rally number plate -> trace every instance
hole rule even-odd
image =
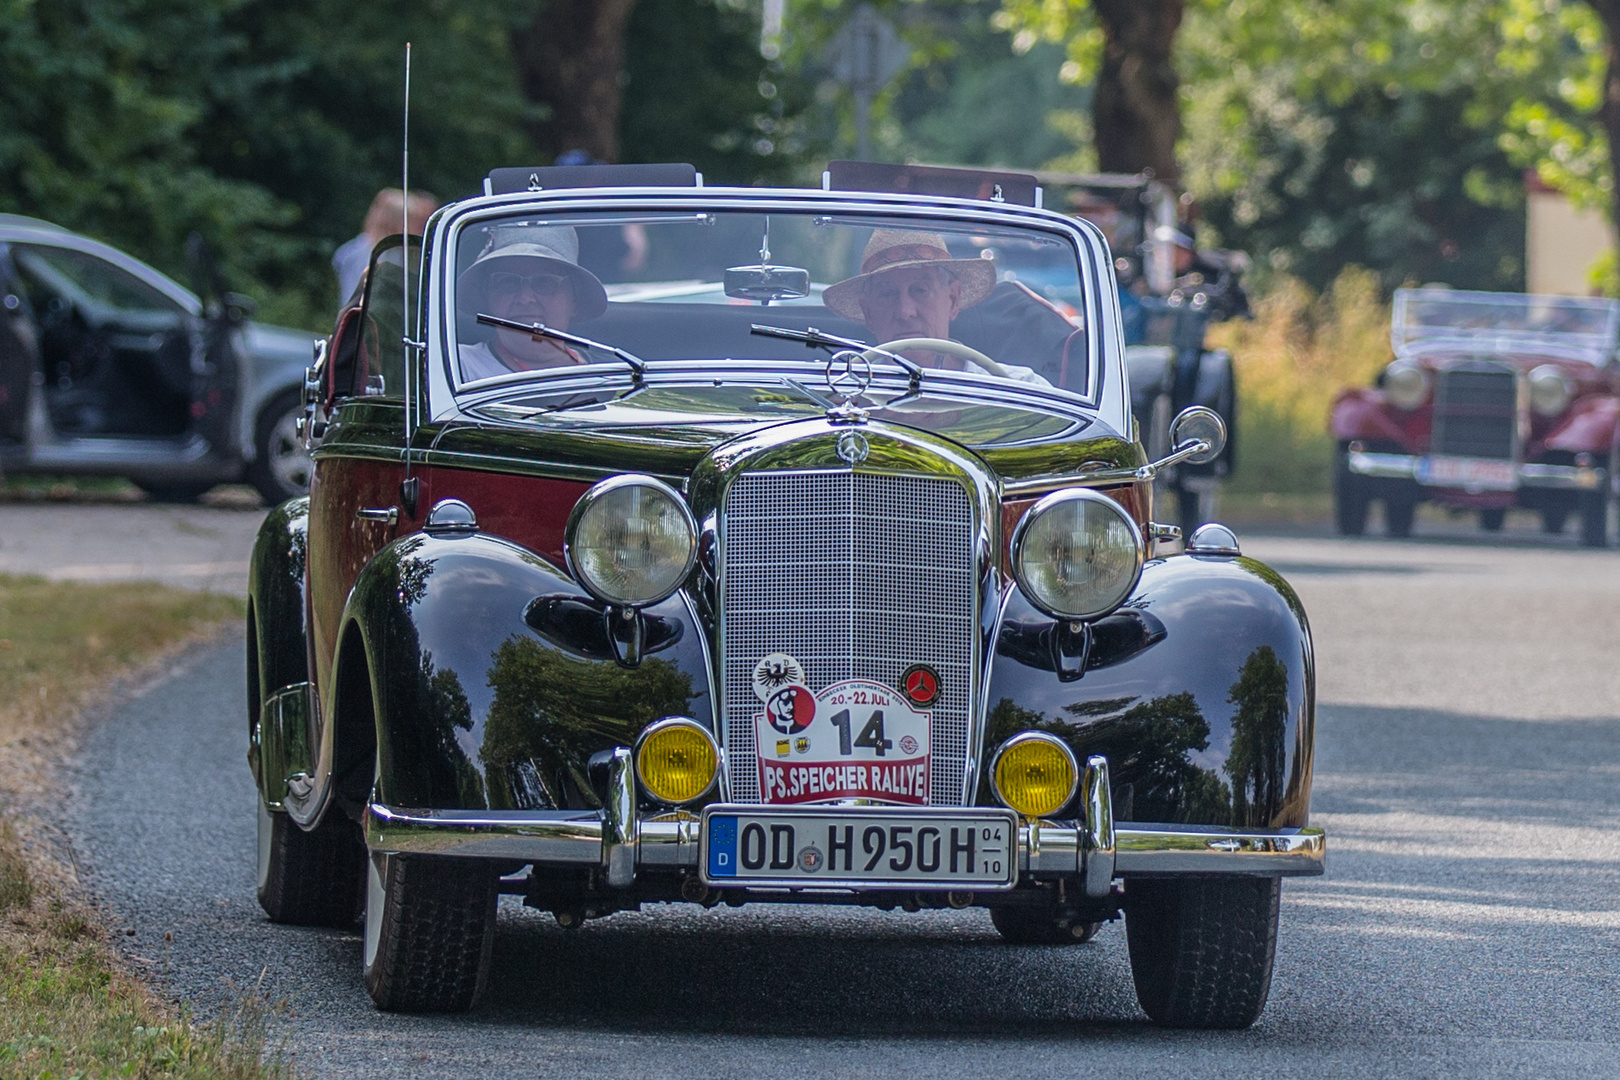
[[[1420,484],[1436,487],[1455,488],[1478,491],[1483,490],[1504,491],[1517,489],[1518,483],[1517,465],[1512,461],[1460,457],[1430,456],[1419,459],[1415,476]]]
[[[707,807],[703,816],[701,859],[705,883],[719,887],[747,885],[806,887],[1001,889],[1013,887],[1017,878],[1017,818],[1012,812],[985,808],[902,810],[874,807],[767,807],[731,804]]]

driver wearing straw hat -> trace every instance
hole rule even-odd
[[[880,228],[875,229],[863,252],[860,274],[827,287],[822,296],[826,307],[841,317],[864,322],[878,343],[918,338],[949,339],[950,324],[958,314],[988,297],[996,283],[996,267],[986,259],[953,259],[940,234]],[[978,370],[959,357],[929,349],[906,349],[901,355],[923,367]],[[1029,368],[1003,364],[1010,378],[1047,386],[1047,381]]]
[[[481,313],[524,323],[539,323],[561,331],[604,314],[608,300],[602,283],[591,273],[578,265],[578,236],[571,226],[495,226],[483,251],[457,281],[458,310],[469,318]],[[564,343],[502,328],[490,341],[460,345],[459,352],[463,379],[470,381],[519,372],[583,363],[583,359]]]

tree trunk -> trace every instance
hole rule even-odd
[[[549,115],[528,125],[537,149],[553,157],[568,150],[582,150],[601,161],[616,161],[625,29],[635,0],[546,0],[528,25],[513,30],[510,40],[522,90],[529,101],[548,107]]]
[[[1606,29],[1606,66],[1603,101],[1599,108],[1598,119],[1606,135],[1613,183],[1611,220],[1620,226],[1620,0],[1587,0],[1599,16]]]
[[[1094,0],[1092,5],[1104,33],[1104,55],[1095,90],[1093,113],[1099,167],[1106,172],[1136,173],[1149,168],[1159,179],[1174,180],[1179,176],[1174,147],[1180,133],[1179,82],[1173,62],[1173,43],[1183,15],[1185,0]]]

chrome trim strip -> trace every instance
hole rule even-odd
[[[475,470],[516,475],[536,475],[551,479],[575,480],[592,483],[620,475],[622,470],[607,466],[592,466],[549,461],[532,458],[510,458],[464,451],[429,450],[414,452],[412,462],[419,466]],[[645,473],[679,490],[684,490],[688,478],[682,475]]]
[[[366,821],[367,844],[373,851],[498,859],[550,865],[602,866],[608,830],[601,815],[592,811],[519,811],[415,810],[371,804]],[[1116,850],[1108,881],[1117,876],[1240,874],[1250,876],[1312,876],[1324,873],[1327,841],[1321,828],[1232,831],[1216,827],[1131,823],[1115,830]],[[632,883],[636,867],[673,870],[698,868],[702,823],[692,814],[663,812],[632,822],[638,842],[627,849]],[[1044,821],[1019,826],[1019,868],[1043,877],[1075,875],[1084,863],[1083,834],[1091,829],[1094,844],[1103,833],[1099,812],[1097,825]],[[1100,860],[1094,875],[1081,875],[1088,896],[1103,879]],[[617,855],[621,869],[627,855]],[[922,812],[938,814],[944,807]],[[750,803],[748,811],[763,809]]]
[[[1607,478],[1607,469],[1596,466],[1573,466],[1531,463],[1522,463],[1517,466],[1519,484],[1524,487],[1585,491],[1601,490]],[[1420,455],[1413,455],[1352,451],[1347,458],[1351,473],[1377,478],[1415,479]]]
[[[730,779],[722,728],[722,708],[714,693],[714,687],[722,685],[723,674],[717,668],[711,646],[712,627],[701,618],[697,602],[692,593],[693,587],[702,588],[701,584],[689,584],[675,593],[683,603],[694,628],[710,683],[711,728],[710,733],[715,741],[719,758],[716,782],[720,801],[731,801]],[[700,527],[699,546],[702,542],[702,531]]]
[[[675,210],[814,213],[824,207],[848,216],[923,217],[1041,229],[1061,235],[1074,245],[1084,293],[1089,384],[1081,400],[1116,430],[1127,430],[1130,416],[1123,357],[1113,345],[1118,339],[1118,298],[1103,286],[1111,281],[1106,241],[1092,224],[1048,210],[966,200],[888,193],[826,192],[814,189],[640,189],[579,191],[572,189],[475,198],[463,201],[437,221],[433,230],[428,319],[435,332],[429,343],[430,408],[437,419],[454,410],[453,321],[442,314],[453,306],[453,275],[443,272],[447,261],[453,259],[461,231],[471,223],[533,207],[565,213],[626,210]]]

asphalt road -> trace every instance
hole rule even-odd
[[[82,873],[124,926],[126,952],[171,993],[205,1014],[240,988],[258,986],[288,1006],[276,1032],[304,1069],[322,1076],[524,1077],[1211,1076],[1591,1077],[1620,1075],[1620,739],[1620,552],[1585,552],[1527,537],[1508,544],[1246,537],[1246,551],[1274,562],[1302,593],[1317,637],[1321,705],[1313,821],[1330,832],[1328,876],[1286,883],[1275,981],[1266,1015],[1247,1033],[1179,1033],[1153,1029],[1135,1007],[1121,925],[1078,948],[1003,946],[983,912],[904,914],[832,909],[646,909],[562,932],[548,916],[504,906],[486,1004],[469,1018],[379,1015],[361,986],[358,935],[281,927],[266,922],[254,901],[254,793],[246,766],[240,642],[197,653],[112,716],[86,746],[72,803]]]

